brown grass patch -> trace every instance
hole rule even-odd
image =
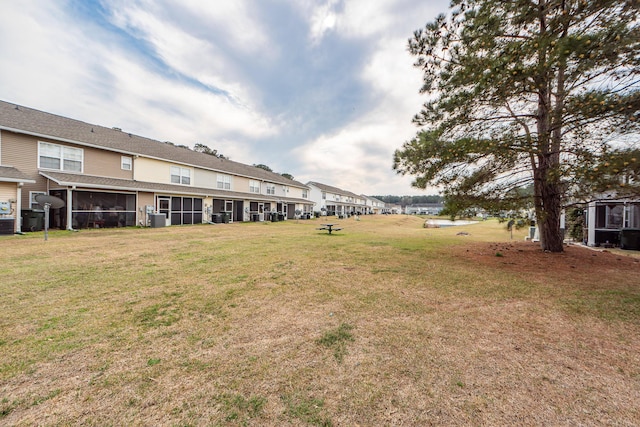
[[[46,244],[39,235],[2,239],[0,334],[0,424],[15,425],[354,425],[640,425],[640,265],[636,257],[569,246],[564,254],[544,254],[536,244],[512,241],[502,225],[493,222],[448,229],[423,229],[420,218],[401,216],[340,220],[342,231],[330,236],[316,230],[316,221],[120,230],[94,230],[72,234],[54,231]]]

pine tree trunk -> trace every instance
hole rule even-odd
[[[545,211],[542,218],[540,218],[538,222],[540,237],[540,243],[543,250],[551,252],[564,252],[563,236],[560,229],[561,206],[559,197],[547,197],[545,201],[543,197],[543,203],[545,206]]]
[[[534,168],[534,201],[536,213],[536,218],[539,231],[541,248],[546,251],[553,252],[564,252],[564,247],[563,242],[564,238],[560,230],[560,219],[562,211],[562,200],[560,184],[549,176],[550,164],[550,156],[539,156],[539,162],[538,167]]]

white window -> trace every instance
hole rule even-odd
[[[303,189],[302,192],[302,197],[304,198],[308,198],[308,191],[305,189]]]
[[[219,174],[217,176],[217,188],[220,189],[231,189],[231,176],[227,175]]]
[[[83,149],[70,147],[44,142],[39,142],[38,151],[38,168],[49,169],[64,171],[82,172],[83,168]]]
[[[121,156],[121,169],[124,170],[132,170],[132,158],[127,156]]]
[[[249,185],[249,191],[252,193],[260,193],[260,182],[258,181],[250,180]]]
[[[187,185],[190,185],[190,177],[191,173],[190,169],[175,166],[171,166],[171,183]]]
[[[323,191],[322,194],[322,199],[325,200],[326,198],[326,192]]]
[[[270,195],[275,195],[275,185],[271,184],[270,186],[268,183],[266,190],[267,194]]]
[[[44,192],[39,192],[31,191],[30,193],[29,191],[30,203],[30,209],[43,209],[43,206],[39,205],[35,198],[38,195],[43,194],[47,194]]]

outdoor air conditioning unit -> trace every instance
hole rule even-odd
[[[166,216],[163,214],[151,214],[149,215],[150,221],[150,225],[152,228],[156,228],[165,227],[166,225]]]
[[[640,229],[636,228],[627,228],[621,230],[620,235],[620,246],[622,249],[635,250],[640,250]]]

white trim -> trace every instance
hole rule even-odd
[[[84,149],[80,148],[43,141],[38,141],[37,154],[37,165],[38,169],[50,170],[63,172],[70,173],[68,172],[83,173],[84,171]],[[60,167],[58,168],[43,167],[41,164],[41,159],[42,155],[41,150],[44,144],[51,146],[58,147],[60,150],[59,155]],[[65,150],[72,151],[79,151],[80,155],[80,170],[68,170],[64,168],[65,156]],[[68,159],[72,161],[76,161],[78,160]]]
[[[14,232],[21,232],[22,226],[21,202],[22,194],[22,185],[17,185],[16,194],[16,211],[14,228]]]
[[[124,170],[128,171],[132,171],[133,167],[133,157],[129,156],[121,156],[121,169]],[[125,160],[128,160],[128,163],[125,162]],[[128,166],[126,169],[125,166]]]
[[[67,230],[73,230],[73,211],[72,207],[73,195],[73,189],[71,188],[67,188],[66,192],[67,196],[66,210],[67,224]]]
[[[29,191],[29,208],[27,209],[41,209],[40,207],[36,207],[34,208],[34,204],[37,205],[39,204],[35,201],[35,196],[39,195],[40,194],[44,194],[46,195],[47,193],[43,191]]]
[[[261,194],[261,184],[259,180],[249,180],[249,193],[254,194]]]
[[[192,186],[192,178],[191,180],[192,173],[192,169],[183,167],[182,166],[172,165],[170,168],[170,184],[175,185],[179,185]],[[173,182],[173,178],[174,176],[178,177],[179,182]],[[184,178],[188,178],[189,182],[185,183],[183,182]]]
[[[232,190],[232,178],[233,176],[229,174],[218,173],[216,177],[216,189],[225,190]]]
[[[37,182],[34,180],[29,179],[11,178],[6,178],[0,177],[0,182],[19,183],[30,183],[32,184]]]

